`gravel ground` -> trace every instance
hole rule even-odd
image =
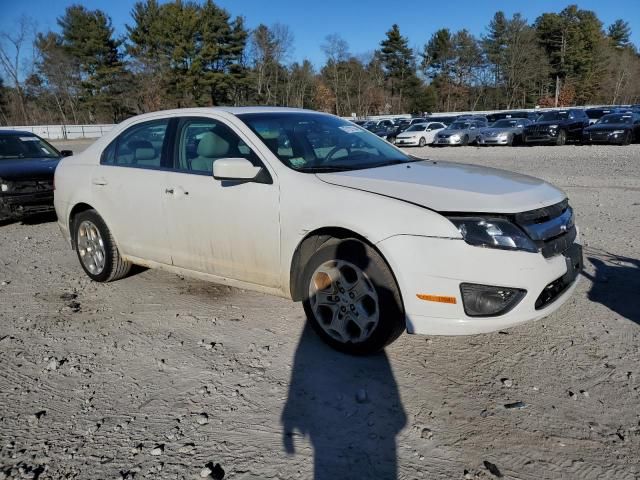
[[[502,332],[468,337],[403,336],[382,355],[353,359],[330,350],[306,330],[301,306],[290,301],[146,270],[109,285],[90,283],[49,217],[0,227],[0,478],[88,478],[385,479],[515,478],[520,479],[640,479],[640,161],[640,144],[626,147],[584,146],[513,148],[427,148],[410,150],[418,156],[487,165],[536,175],[564,188],[576,210],[585,249],[585,273],[574,297],[551,317]],[[64,146],[80,151],[87,142]]]

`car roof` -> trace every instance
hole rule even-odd
[[[16,130],[4,129],[0,129],[0,135],[11,135],[32,136],[36,136],[34,133],[26,131]]]

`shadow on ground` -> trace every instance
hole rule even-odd
[[[584,276],[592,281],[592,286],[588,294],[590,300],[601,304],[622,316],[640,325],[640,260],[595,250],[589,250],[587,258],[595,268],[594,275],[584,272]]]
[[[301,336],[295,355],[288,398],[282,413],[284,449],[292,456],[296,453],[297,439],[301,435],[308,438],[314,449],[314,480],[331,480],[348,478],[385,480],[397,478],[396,436],[406,423],[406,417],[388,358],[384,352],[368,357],[354,357],[337,352],[324,344],[307,324]]]

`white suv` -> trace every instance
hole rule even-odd
[[[583,259],[571,208],[564,193],[543,181],[510,172],[470,165],[422,160],[410,156],[371,133],[335,116],[304,110],[258,107],[181,109],[142,115],[125,121],[80,154],[64,159],[55,172],[55,203],[59,224],[88,276],[103,283],[124,277],[133,263],[302,301],[310,322],[322,338],[337,349],[358,354],[372,353],[392,342],[403,332],[429,334],[472,334],[500,329],[550,314],[566,301],[574,288]]]

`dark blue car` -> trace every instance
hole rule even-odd
[[[53,182],[56,166],[62,157],[73,154],[67,150],[59,151],[35,134],[28,132],[9,130],[0,130],[0,221],[20,219],[34,214],[53,211]]]

